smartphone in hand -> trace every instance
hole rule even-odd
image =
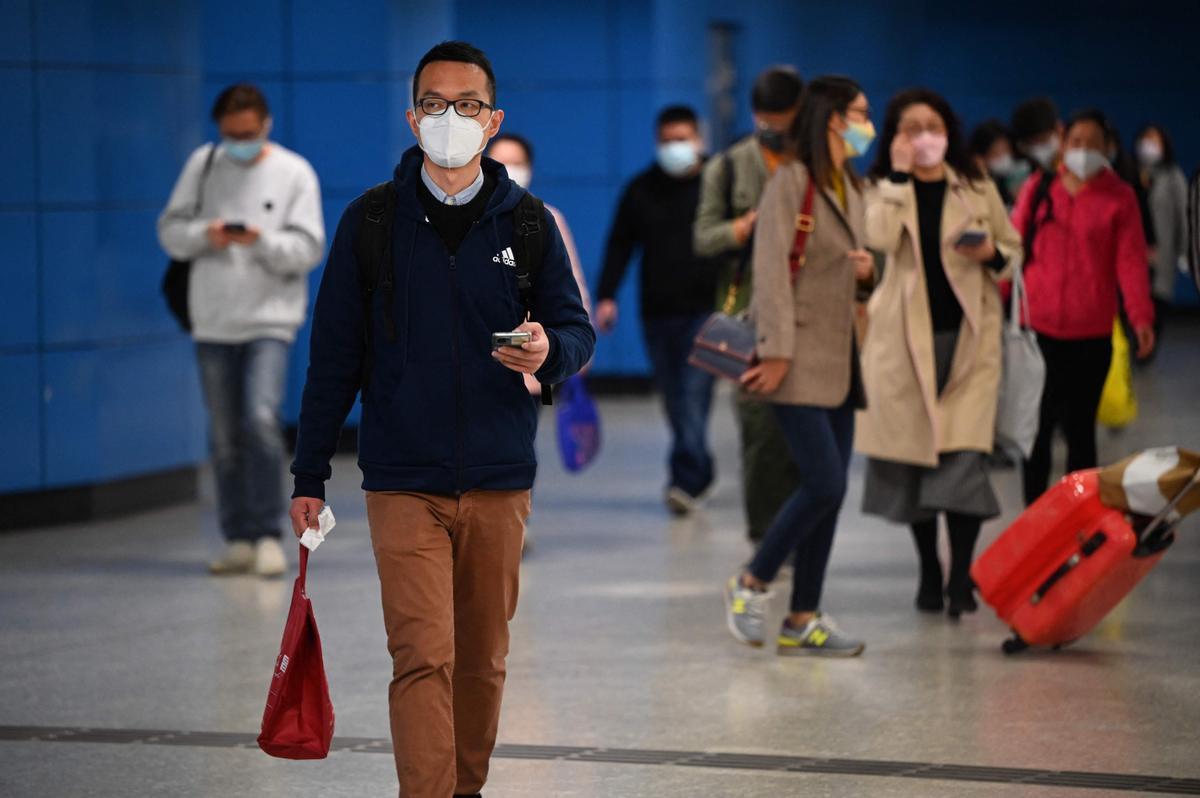
[[[532,337],[531,332],[501,332],[492,334],[492,348],[497,349],[504,347],[519,347],[531,341]]]
[[[223,227],[225,233],[230,234],[242,234],[248,231],[245,222],[226,222]]]

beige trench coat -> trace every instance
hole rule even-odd
[[[942,262],[964,314],[949,379],[940,397],[937,393],[932,324],[920,244],[913,182],[898,184],[885,180],[868,190],[866,225],[868,246],[887,255],[882,281],[868,303],[868,331],[862,354],[863,378],[869,407],[857,416],[855,449],[872,457],[934,468],[941,452],[968,450],[991,452],[1001,372],[1002,306],[997,284],[1022,257],[1021,241],[991,180],[970,182],[947,167],[947,188],[941,225]],[[952,244],[965,228],[984,230],[1008,261],[1005,271],[999,274],[955,251]]]
[[[751,398],[781,404],[839,407],[845,400],[850,390],[855,284],[855,269],[847,253],[864,246],[864,203],[862,193],[846,178],[847,209],[843,211],[835,192],[829,188],[816,190],[813,205],[814,228],[807,241],[805,259],[794,285],[790,283],[789,255],[794,241],[797,218],[809,178],[807,170],[800,162],[781,166],[768,181],[760,203],[753,249],[753,294],[750,311],[757,331],[758,357],[791,359],[790,369],[777,391],[770,395],[746,394]]]

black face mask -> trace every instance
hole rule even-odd
[[[775,153],[779,153],[783,152],[786,146],[786,138],[785,134],[779,131],[766,128],[761,128],[756,133],[757,140],[763,147]]]

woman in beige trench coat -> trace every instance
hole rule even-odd
[[[856,449],[869,456],[863,510],[912,527],[922,572],[916,603],[922,611],[942,611],[944,593],[952,618],[976,608],[968,573],[982,522],[1000,512],[988,475],[986,456],[991,451],[1000,377],[1002,310],[996,283],[1021,256],[1020,237],[1010,223],[998,191],[967,154],[957,118],[942,96],[917,88],[897,95],[886,110],[884,132],[871,174],[877,183],[868,196],[866,224],[868,246],[887,255],[882,280],[868,304],[868,332],[861,361],[869,407],[858,418]],[[937,520],[946,515],[951,551],[950,579],[944,583],[937,548]]]

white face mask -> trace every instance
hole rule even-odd
[[[1015,164],[1011,154],[1006,153],[991,159],[987,161],[987,169],[993,174],[1002,177],[1006,177],[1013,173]]]
[[[1044,169],[1048,170],[1052,168],[1054,161],[1060,150],[1060,140],[1057,134],[1050,139],[1039,144],[1029,146],[1027,149],[1029,156],[1039,165]]]
[[[673,177],[683,177],[699,163],[699,153],[692,141],[671,141],[662,143],[657,147],[657,161],[664,172]]]
[[[510,179],[522,188],[528,189],[531,181],[531,171],[530,167],[522,165],[513,165],[505,167]]]
[[[1100,151],[1080,148],[1074,148],[1066,151],[1063,162],[1067,169],[1082,181],[1086,181],[1090,179],[1109,165],[1108,159]]]
[[[444,168],[458,168],[464,166],[483,150],[486,144],[485,129],[475,119],[463,117],[451,108],[439,116],[424,116],[418,124],[420,146],[435,164]]]
[[[1163,151],[1161,146],[1158,142],[1148,139],[1144,139],[1138,143],[1138,156],[1142,165],[1149,167],[1154,166],[1161,162],[1163,155]]]

